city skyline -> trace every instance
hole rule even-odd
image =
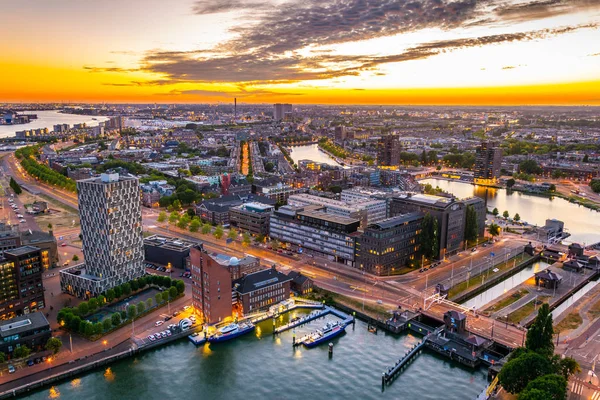
[[[600,33],[600,2],[579,0],[489,2],[429,0],[407,2],[356,0],[294,3],[280,0],[214,1],[179,1],[172,4],[156,0],[96,3],[55,0],[42,3],[10,0],[4,4],[4,14],[10,16],[0,30],[8,39],[1,67],[4,73],[0,79],[0,99],[9,102],[70,102],[195,103],[240,101],[246,103],[336,104],[529,105],[600,105]]]

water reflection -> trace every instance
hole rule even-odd
[[[576,204],[571,203],[561,198],[549,198],[524,194],[520,192],[477,186],[464,182],[442,180],[444,179],[427,179],[420,182],[436,186],[461,198],[476,196],[486,199],[488,209],[498,208],[501,214],[506,210],[512,216],[519,212],[522,220],[534,225],[543,226],[546,220],[555,218],[565,222],[565,228],[571,235],[568,240],[570,241],[590,244],[600,241],[600,213]]]

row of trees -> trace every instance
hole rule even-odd
[[[22,193],[22,189],[19,184],[15,181],[13,177],[11,177],[10,180],[9,185],[13,191],[16,195],[20,195]]]
[[[182,294],[185,289],[185,285],[183,281],[179,280],[174,280],[167,276],[152,275],[148,275],[115,287],[106,291],[105,293],[80,303],[77,307],[66,307],[60,310],[57,315],[57,322],[73,332],[77,332],[87,337],[102,334],[121,324],[123,320],[134,318],[138,315],[153,307],[154,303],[151,297],[144,302],[140,302],[136,306],[130,305],[127,310],[120,313],[113,314],[110,319],[106,319],[101,322],[92,323],[84,318],[115,300],[129,296],[133,292],[143,289],[150,285],[154,285],[163,288],[167,288],[161,293],[157,293],[155,297],[156,304],[161,304]]]
[[[337,146],[326,138],[323,138],[319,140],[319,147],[339,158],[345,159],[346,158],[350,156],[351,154],[344,149],[338,146]]]
[[[591,189],[596,193],[600,193],[600,180],[596,179],[595,179],[591,181],[590,184]]]
[[[508,211],[506,210],[502,213],[503,218],[507,219],[510,218],[510,215]],[[521,220],[520,214],[516,213],[513,218],[513,220],[517,222]],[[499,214],[499,210],[496,208],[495,207],[492,211],[492,213],[494,216],[498,216]]]
[[[502,368],[498,376],[501,386],[510,393],[518,394],[518,400],[544,400],[548,399],[559,400],[565,399],[567,394],[567,383],[570,376],[575,373],[580,372],[580,368],[577,362],[569,357],[562,358],[554,353],[553,332],[553,320],[548,304],[543,304],[540,308],[537,316],[527,333],[525,347],[518,348],[511,355],[508,361]]]
[[[167,222],[172,225],[174,225],[180,229],[186,229],[192,232],[200,232],[203,234],[210,234],[212,233],[215,238],[220,239],[225,236],[225,232],[223,226],[219,225],[215,227],[208,223],[202,223],[198,216],[192,216],[188,213],[181,214],[178,212],[174,211],[169,214],[162,210],[158,215],[157,222],[162,223]],[[242,245],[247,246],[251,245],[252,237],[247,233],[245,231],[242,235]],[[227,237],[231,239],[238,239],[239,232],[235,228],[231,228],[227,234]]]
[[[43,164],[38,163],[34,156],[37,154],[37,146],[29,146],[18,150],[14,153],[20,160],[21,165],[29,175],[33,176],[42,181],[67,190],[72,192],[76,192],[76,182],[73,180]]]

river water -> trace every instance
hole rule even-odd
[[[335,352],[330,360],[326,344],[312,349],[292,346],[292,332],[288,331],[276,337],[272,336],[272,322],[266,321],[258,325],[256,332],[227,342],[197,348],[185,339],[113,364],[107,369],[98,370],[29,395],[27,399],[142,399],[146,400],[181,399],[360,399],[458,399],[473,400],[487,385],[485,369],[468,369],[425,350],[383,393],[381,387],[381,374],[421,339],[410,334],[392,335],[381,331],[377,334],[369,333],[364,322],[348,326],[344,335],[333,340]],[[297,338],[320,327],[327,321],[335,318],[327,317],[297,328]],[[279,324],[287,322],[288,315],[283,317]]]
[[[328,164],[335,166],[341,165],[332,158],[325,153],[319,150],[318,144],[311,144],[313,145],[296,146],[292,146],[291,149],[290,156],[297,165],[300,160],[311,160],[315,162]]]
[[[0,138],[9,137],[14,137],[17,131],[45,128],[52,130],[55,124],[67,124],[71,125],[85,122],[87,126],[93,127],[98,125],[99,122],[105,121],[109,118],[101,116],[95,116],[71,114],[66,114],[55,111],[25,111],[18,114],[37,114],[38,118],[26,124],[10,125],[0,125]]]
[[[543,261],[539,261],[524,268],[524,269],[491,287],[485,291],[463,303],[463,305],[470,308],[474,307],[478,309],[512,289],[520,284],[533,277],[535,273],[539,272],[547,268],[549,264]]]
[[[546,219],[557,219],[565,222],[565,228],[571,235],[567,240],[571,242],[575,242],[591,244],[600,241],[600,213],[556,197],[551,199],[544,197],[525,194],[520,192],[476,186],[469,183],[439,179],[425,179],[420,183],[429,183],[434,187],[438,186],[442,189],[460,198],[476,196],[486,199],[489,211],[496,207],[501,214],[507,209],[512,217],[518,212],[522,220],[534,225],[544,226]]]

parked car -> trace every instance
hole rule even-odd
[[[61,246],[62,247],[64,247],[68,245],[66,243],[62,243]]]
[[[184,306],[183,309],[184,311],[189,309],[191,307],[188,305]]]
[[[165,331],[167,337],[172,335],[171,331],[170,330],[166,330],[168,331]]]
[[[173,313],[173,317],[175,317],[179,315],[181,313],[178,311],[176,311]]]
[[[165,322],[170,320],[174,317],[170,316],[166,316],[164,319]]]
[[[16,372],[16,371],[15,367],[11,364],[9,364],[8,367],[8,372],[11,374]]]
[[[151,335],[148,336],[148,338],[150,341],[154,341],[156,340],[155,336],[151,334]]]
[[[163,325],[164,323],[164,321],[156,321],[155,326],[158,326],[156,327]]]
[[[471,249],[471,252],[475,252],[477,249],[478,248],[474,247]]]
[[[30,360],[27,361],[27,365],[29,366],[33,366],[34,365],[34,361],[30,359]]]

